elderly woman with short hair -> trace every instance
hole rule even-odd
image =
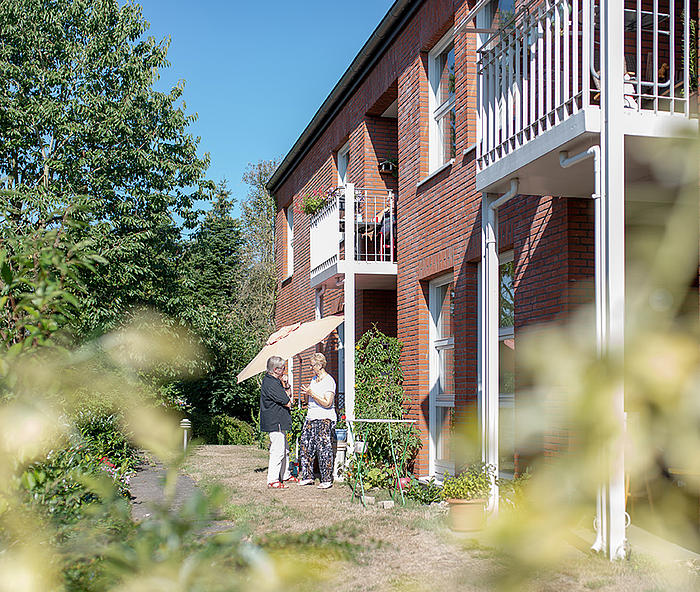
[[[314,457],[318,457],[318,463],[321,476],[319,489],[326,489],[332,487],[332,475],[334,462],[332,450],[332,435],[337,419],[334,404],[336,389],[336,384],[334,380],[326,371],[326,357],[320,353],[315,353],[309,358],[314,377],[308,386],[303,385],[300,390],[308,396],[308,410],[300,438],[300,453],[301,479],[298,485],[310,485],[314,483],[313,470]]]
[[[264,432],[269,432],[270,438],[269,463],[268,467],[267,480],[268,488],[282,489],[286,488],[284,482],[292,479],[296,480],[290,473],[288,465],[288,446],[285,433],[291,429],[291,416],[292,392],[285,373],[285,361],[277,356],[271,356],[267,362],[267,371],[262,380],[260,402],[260,429]]]

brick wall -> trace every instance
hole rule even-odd
[[[383,333],[391,337],[397,337],[397,306],[395,290],[364,290],[358,293],[356,313],[356,336],[357,340],[374,326]]]
[[[474,152],[469,148],[475,143],[475,36],[462,34],[455,39],[456,64],[457,157],[452,165],[428,181],[428,106],[427,51],[470,9],[466,2],[428,0],[395,40],[312,148],[277,191],[278,229],[284,225],[282,208],[312,188],[335,185],[337,177],[335,153],[348,139],[352,148],[348,180],[359,186],[378,187],[398,191],[397,210],[398,269],[395,291],[365,291],[357,294],[357,338],[375,322],[386,333],[397,335],[404,345],[401,361],[408,398],[407,417],[417,420],[424,444],[415,469],[425,475],[428,465],[428,287],[431,279],[451,272],[454,278],[455,397],[458,419],[477,423],[477,275],[480,258],[481,197],[475,190]],[[501,250],[514,249],[516,273],[516,335],[526,327],[558,318],[588,298],[586,283],[592,271],[592,221],[589,201],[520,196],[501,210],[499,228]],[[276,319],[278,326],[314,318],[314,293],[309,284],[308,221],[302,214],[295,219],[295,277],[280,283]],[[391,153],[398,156],[399,178],[378,173],[378,163]],[[342,310],[342,289],[325,292],[324,315]],[[330,371],[337,374],[336,337],[332,336],[320,348],[328,354]],[[398,119],[383,119],[378,116],[398,97]],[[278,233],[278,269],[281,279],[283,255],[282,233]],[[546,442],[551,452],[562,446],[556,433]]]

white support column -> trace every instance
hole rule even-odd
[[[607,354],[615,357],[622,356],[624,351],[625,290],[625,189],[623,112],[624,100],[623,86],[624,80],[624,16],[623,3],[616,0],[601,0],[601,112],[603,119],[601,127],[601,160],[602,198],[601,207],[605,210],[603,229],[605,249],[604,258],[607,331],[603,341]],[[626,554],[624,481],[624,385],[620,384],[610,403],[610,412],[617,422],[619,435],[607,450],[605,466],[608,472],[607,482],[602,491],[601,507],[607,556],[612,560],[624,558]]]
[[[498,317],[499,301],[499,261],[497,243],[497,210],[491,206],[496,200],[486,194],[482,194],[482,255],[480,291],[481,331],[481,373],[482,395],[481,415],[482,437],[482,462],[495,467],[497,475],[498,469],[499,382],[499,368],[498,335],[499,321]],[[488,508],[491,511],[498,511],[498,485],[494,482]]]
[[[354,185],[349,183],[345,187],[345,252],[344,271],[345,275],[344,288],[344,369],[345,391],[345,409],[346,417],[349,422],[355,419],[355,411],[354,407],[355,397],[355,271],[355,202]],[[348,436],[348,445],[354,441],[354,435],[350,429]]]

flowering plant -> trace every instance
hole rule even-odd
[[[340,409],[338,415],[338,419],[335,427],[338,429],[346,428],[347,426],[346,421],[346,417],[345,413],[343,409]]]
[[[328,200],[336,197],[339,189],[330,187],[325,190],[318,188],[309,193],[303,195],[296,209],[298,214],[302,212],[307,215],[312,215],[319,211],[326,204]]]

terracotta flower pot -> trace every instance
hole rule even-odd
[[[486,522],[486,499],[481,498],[472,500],[458,499],[448,499],[449,509],[450,528],[455,531],[462,532],[468,532],[481,530],[485,528]]]

